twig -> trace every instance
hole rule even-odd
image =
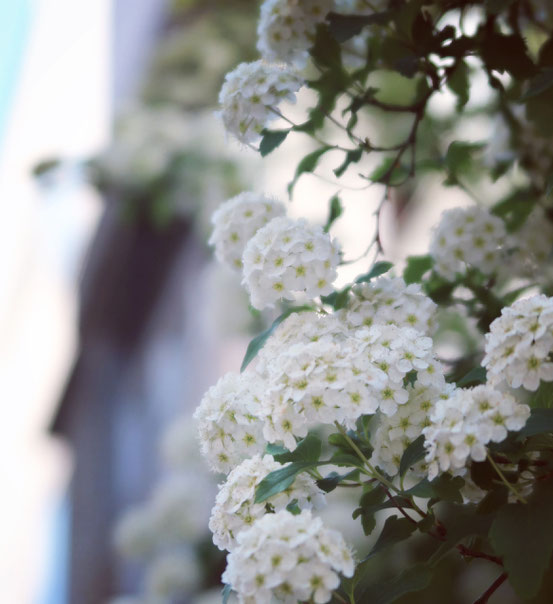
[[[473,603],[475,604],[486,604],[495,591],[504,583],[507,578],[507,573],[503,573],[498,577],[484,593],[484,594]]]
[[[512,484],[507,480],[502,471],[499,467],[495,462],[489,452],[487,452],[487,457],[490,463],[502,481],[513,494],[517,500],[524,504],[527,504],[527,502],[520,494]]]

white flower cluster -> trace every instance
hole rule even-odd
[[[355,569],[352,553],[338,532],[325,527],[319,518],[314,518],[309,511],[303,511],[297,516],[284,510],[273,514],[267,514],[250,528],[239,535],[239,546],[229,554],[227,567],[223,575],[223,581],[231,586],[238,594],[240,604],[270,604],[273,598],[288,603],[310,601],[320,604],[331,600],[331,594],[340,584],[339,573],[351,578]]]
[[[387,415],[392,415],[410,398],[403,379],[409,372],[416,371],[420,385],[441,385],[444,380],[441,369],[432,356],[432,340],[416,330],[389,325],[374,325],[369,328],[350,329],[335,315],[318,315],[314,313],[298,313],[286,319],[271,336],[260,353],[255,370],[263,377],[264,393],[261,404],[265,421],[264,436],[270,442],[282,441],[292,451],[296,445],[296,438],[305,436],[309,429],[320,424],[341,423],[352,429],[360,415],[375,413],[378,409]]]
[[[226,75],[225,80],[219,95],[219,102],[221,106],[221,116],[226,129],[230,133],[243,143],[250,143],[257,140],[264,127],[272,120],[278,117],[277,106],[284,101],[295,102],[295,94],[301,86],[302,82],[298,75],[290,68],[258,60],[250,63],[242,63]]]
[[[423,433],[423,429],[431,425],[430,415],[434,408],[437,401],[447,399],[454,389],[454,385],[446,384],[444,379],[442,387],[432,386],[424,386],[417,382],[414,386],[408,388],[409,399],[406,404],[399,406],[395,414],[391,416],[380,414],[378,427],[371,439],[374,449],[371,459],[372,463],[385,471],[391,477],[398,473],[401,459],[407,447]],[[414,473],[418,476],[426,475],[427,463],[419,462],[413,468]]]
[[[464,473],[468,459],[478,462],[486,460],[486,445],[490,442],[502,442],[507,436],[508,431],[519,431],[525,424],[531,411],[528,406],[517,402],[513,396],[495,389],[489,385],[483,385],[470,389],[456,389],[447,400],[438,400],[430,416],[432,424],[423,430],[427,452],[425,460],[429,465],[428,475],[431,480],[440,472]]]
[[[313,44],[317,25],[324,22],[327,13],[332,10],[333,0],[270,0],[265,0],[261,6],[260,19],[258,23],[258,38],[257,47],[262,57],[268,61],[281,61],[285,63],[295,64],[299,67],[305,66],[309,49]]]
[[[287,466],[275,461],[269,454],[262,457],[257,455],[246,460],[231,471],[226,482],[221,485],[219,489],[209,523],[209,527],[213,534],[213,542],[221,549],[232,551],[235,547],[240,534],[266,513],[266,507],[268,503],[275,511],[283,510],[292,500],[297,500],[297,504],[300,509],[321,508],[324,504],[324,494],[316,485],[311,477],[303,473],[298,475],[290,487],[284,491],[270,497],[262,503],[255,503],[255,494],[257,485],[271,472]]]
[[[336,268],[340,259],[339,247],[320,226],[310,224],[304,219],[295,220],[287,217],[277,217],[259,230],[246,246],[243,256],[243,282],[250,293],[252,305],[259,310],[272,305],[279,299],[292,298],[295,292],[304,292],[309,298],[329,294],[332,290],[332,284],[337,275]]]
[[[434,319],[437,307],[433,301],[423,293],[420,284],[414,284],[406,285],[402,278],[380,277],[369,282],[355,285],[351,291],[346,308],[339,311],[341,317],[349,327],[355,328],[363,326],[368,327],[374,324],[390,324],[402,327],[409,327],[414,328],[425,334],[431,334],[434,330]]]
[[[454,280],[457,273],[464,273],[468,267],[476,268],[486,275],[496,272],[500,267],[503,258],[504,250],[508,240],[504,222],[484,208],[477,206],[472,206],[465,208],[456,208],[444,211],[441,220],[434,232],[429,251],[435,260],[435,271],[447,280]]]
[[[215,247],[215,254],[219,262],[227,264],[231,268],[240,270],[242,266],[242,256],[247,242],[254,236],[257,231],[275,217],[285,215],[285,206],[280,202],[267,196],[251,192],[244,192],[223,203],[213,214],[211,220],[214,228],[208,243]]]
[[[494,383],[506,382],[512,388],[522,387],[531,391],[537,390],[541,381],[553,381],[553,363],[550,358],[553,348],[553,299],[541,294],[529,298],[518,300],[510,306],[503,308],[501,316],[494,320],[490,326],[490,331],[486,336],[485,356],[482,363],[487,369],[488,379]]]
[[[230,372],[220,378],[218,382],[207,391],[193,416],[197,422],[202,453],[214,471],[227,473],[243,460],[263,451],[266,442],[262,435],[263,425],[260,419],[260,400],[262,385],[257,375],[247,372],[239,374]]]

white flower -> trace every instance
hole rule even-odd
[[[486,460],[486,445],[490,442],[500,442],[506,438],[508,431],[518,431],[525,425],[530,413],[529,406],[518,403],[510,394],[495,390],[491,385],[484,385],[469,389],[456,389],[448,399],[437,401],[430,415],[431,424],[423,429],[427,451],[426,461],[429,465],[429,478],[432,479],[440,472],[462,473],[470,459],[479,462]]]
[[[226,129],[230,133],[243,143],[250,143],[258,139],[262,130],[271,121],[278,117],[278,105],[284,101],[295,102],[295,94],[302,85],[302,81],[292,69],[280,65],[268,63],[260,60],[250,63],[241,63],[231,72],[227,74],[219,95],[219,101],[221,108],[220,114]]]
[[[156,548],[158,541],[158,535],[156,529],[156,518],[154,512],[147,506],[143,505],[130,508],[119,518],[115,527],[113,538],[115,549],[123,556],[129,558],[139,558],[149,556]]]
[[[242,270],[242,254],[247,243],[255,234],[258,230],[274,218],[285,214],[285,208],[282,203],[267,196],[251,192],[243,192],[222,204],[214,213],[211,220],[214,227],[209,241],[210,245],[215,246],[215,253],[218,261],[226,264],[235,270]]]
[[[332,284],[337,277],[336,268],[340,259],[339,247],[321,227],[310,224],[304,219],[295,220],[285,217],[277,217],[259,230],[246,246],[243,256],[243,281],[250,294],[252,304],[255,308],[262,309],[284,298],[293,298],[294,293],[304,292],[310,298],[328,294],[332,291]]]
[[[434,232],[429,251],[435,260],[435,271],[448,280],[454,280],[457,273],[464,273],[468,267],[476,268],[486,275],[492,274],[500,268],[508,240],[504,222],[484,208],[477,206],[471,206],[467,208],[456,208],[444,211],[440,222]]]
[[[227,481],[220,486],[219,490],[209,523],[209,527],[213,534],[213,542],[221,549],[226,549],[230,551],[235,547],[241,531],[245,530],[266,513],[267,505],[276,511],[282,510],[295,499],[300,509],[320,508],[324,503],[324,494],[316,485],[312,478],[304,473],[298,475],[290,487],[284,491],[270,497],[262,503],[255,503],[255,494],[257,485],[271,472],[283,468],[286,464],[277,463],[271,456],[266,455],[262,458],[258,455],[250,459],[244,461],[229,474]]]
[[[383,469],[388,475],[393,476],[398,473],[401,459],[407,447],[422,434],[423,429],[431,425],[430,415],[437,401],[447,399],[455,387],[446,383],[442,373],[442,387],[426,386],[417,381],[414,386],[407,389],[409,397],[408,402],[398,407],[396,412],[391,416],[379,413],[379,423],[372,439],[374,450],[370,462]],[[426,464],[419,462],[413,469],[416,476],[422,476],[426,474]]]
[[[199,584],[200,568],[196,559],[192,554],[186,551],[177,551],[173,552],[166,552],[158,556],[147,569],[145,577],[145,585],[147,594],[156,597],[168,599],[181,598],[196,589]]]
[[[258,36],[257,48],[264,59],[270,61],[279,61],[295,64],[299,67],[303,67],[306,62],[309,48],[313,45],[317,25],[324,22],[327,13],[332,10],[333,0],[269,0],[264,0],[261,9],[257,32]]]
[[[212,469],[219,472],[227,473],[244,459],[263,451],[265,443],[262,433],[263,425],[260,419],[260,398],[263,392],[263,385],[258,375],[247,371],[241,374],[227,373],[213,386],[208,390],[194,414],[197,423],[202,452]]]
[[[531,391],[537,390],[541,381],[553,381],[553,364],[549,358],[553,350],[553,299],[540,294],[529,298],[519,300],[509,307],[502,308],[501,316],[494,320],[490,326],[490,331],[486,336],[485,356],[481,364],[487,368],[489,381],[499,384],[504,381],[513,388],[522,387]]]
[[[402,278],[379,277],[367,283],[358,284],[353,287],[349,297],[347,307],[339,311],[345,322],[351,327],[370,326],[376,323],[389,324],[414,328],[426,334],[432,333],[435,327],[434,320],[437,307],[435,303],[422,292],[420,284],[414,284],[406,285]]]
[[[340,583],[339,573],[349,578],[353,575],[354,565],[352,553],[340,533],[324,527],[320,518],[314,518],[309,511],[304,510],[297,516],[284,510],[273,514],[268,514],[254,523],[252,527],[240,534],[238,547],[227,556],[227,566],[222,579],[238,593],[239,602],[245,604],[270,604],[272,597],[284,602],[310,601],[324,603],[330,601],[332,592]]]

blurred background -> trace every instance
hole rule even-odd
[[[238,278],[213,262],[207,244],[210,215],[219,203],[247,188],[286,198],[285,190],[299,159],[310,150],[309,141],[296,137],[266,159],[226,139],[215,112],[218,92],[226,72],[242,61],[254,60],[258,4],[252,0],[18,0],[0,5],[0,194],[5,214],[0,226],[0,384],[3,406],[0,572],[0,601],[10,604],[72,604],[193,602],[197,604],[220,601],[218,582],[225,559],[210,543],[207,522],[217,480],[200,465],[191,417],[204,391],[226,371],[238,370],[249,338],[275,317],[251,312]],[[341,239],[346,259],[361,257],[374,229],[374,210],[383,192],[366,186],[354,175],[339,184],[310,176],[299,181],[289,213],[325,223],[328,198],[340,191],[347,211],[331,232]],[[408,187],[397,195],[381,217],[386,258],[396,262],[407,254],[425,253],[431,226],[445,207],[468,203],[470,198],[450,190],[438,205],[430,203],[440,184],[427,180],[418,188]],[[361,538],[359,527],[348,523],[351,509],[338,500],[327,516],[353,540]],[[342,268],[338,285],[369,269],[370,260],[364,257]],[[487,574],[457,590],[460,603],[490,581]],[[456,101],[445,94],[435,107],[451,107]],[[466,347],[475,346],[470,333],[459,329]],[[475,124],[479,138],[489,125]]]

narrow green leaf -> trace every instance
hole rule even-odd
[[[224,585],[224,587],[222,591],[222,604],[227,604],[229,600],[232,590],[230,585]]]
[[[404,492],[404,496],[408,497],[413,496],[428,499],[436,495],[434,489],[433,491],[432,485],[427,479],[423,479],[423,480],[413,487]]]
[[[487,378],[487,373],[485,367],[475,367],[459,380],[457,382],[457,387],[464,387],[477,385],[485,383]]]
[[[329,215],[326,223],[324,229],[325,232],[328,232],[330,228],[334,221],[342,215],[343,209],[340,198],[336,195],[331,198],[329,205]]]
[[[526,424],[518,433],[518,440],[531,436],[544,433],[553,432],[553,409],[533,408]]]
[[[324,304],[328,304],[334,307],[335,311],[345,307],[347,303],[351,286],[347,286],[342,290],[334,292],[326,296],[321,296],[321,300]]]
[[[261,503],[270,497],[283,491],[292,485],[297,475],[309,468],[318,465],[312,462],[293,462],[286,466],[270,473],[259,483],[256,489],[255,503]]]
[[[399,518],[396,516],[391,516],[387,518],[382,530],[375,544],[368,555],[366,559],[375,555],[383,549],[396,544],[409,538],[411,535],[417,528],[416,524],[405,518]]]
[[[553,486],[550,482],[537,493],[533,501],[526,504],[509,504],[501,508],[497,513],[490,530],[489,537],[495,553],[503,558],[503,563],[511,584],[520,598],[527,599],[533,597],[539,590],[544,573],[549,566],[553,549]]]
[[[296,312],[313,311],[314,307],[307,305],[293,307],[287,310],[278,317],[267,330],[263,332],[251,340],[247,348],[241,367],[240,371],[243,372],[249,364],[255,357],[264,345],[267,340],[279,324],[283,322],[287,317]]]
[[[291,198],[293,190],[300,176],[305,173],[311,173],[315,168],[321,156],[333,148],[333,147],[326,145],[309,154],[302,159],[296,169],[295,176],[288,186],[288,193]]]
[[[358,277],[355,281],[357,283],[369,282],[371,280],[389,271],[393,267],[393,263],[386,261],[379,261],[374,264],[370,271],[366,274]]]
[[[459,111],[469,101],[469,70],[465,61],[459,60],[449,75],[447,82],[448,87],[457,97],[457,110]]]
[[[368,176],[368,179],[374,182],[388,184],[392,186],[402,183],[407,177],[409,173],[408,168],[402,165],[397,165],[396,158],[394,157],[389,157],[384,159],[380,165]]]
[[[350,164],[359,162],[362,156],[363,152],[363,148],[358,148],[353,150],[347,151],[345,159],[339,167],[334,170],[334,174],[338,177],[341,177],[349,166]]]
[[[425,440],[424,435],[421,435],[408,445],[404,452],[400,461],[400,465],[399,470],[400,476],[404,476],[408,469],[425,457],[426,453],[424,445]]]
[[[319,461],[322,447],[321,438],[314,434],[310,433],[301,440],[294,451],[288,451],[274,455],[274,459],[280,463],[293,462],[315,462]]]
[[[421,282],[424,275],[428,270],[431,270],[434,264],[434,258],[430,255],[425,255],[421,256],[409,256],[407,259],[407,264],[403,273],[403,278],[406,284]]]
[[[319,488],[328,493],[334,490],[342,481],[350,479],[355,480],[359,475],[359,470],[353,470],[344,474],[340,474],[336,472],[331,472],[324,478],[317,480],[316,483]]]
[[[262,157],[266,156],[272,152],[275,149],[285,140],[289,133],[289,130],[272,131],[266,129],[262,131],[262,138],[259,146],[259,150]]]
[[[536,392],[532,396],[529,403],[532,408],[553,409],[553,382],[544,382],[542,381]]]

